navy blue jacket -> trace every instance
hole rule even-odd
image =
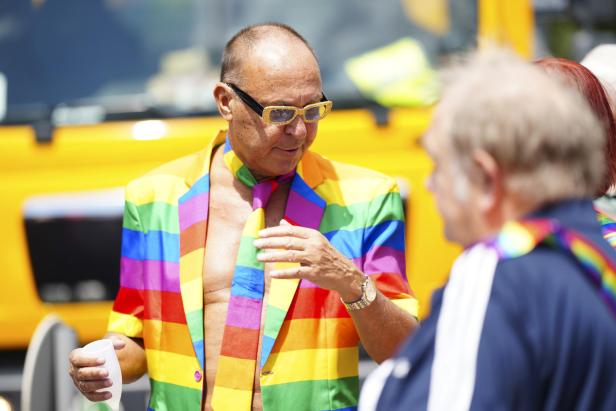
[[[470,409],[475,410],[543,410],[564,411],[569,410],[616,411],[616,321],[582,272],[579,263],[570,255],[549,246],[540,245],[528,254],[513,259],[496,261],[492,269],[493,274],[479,318],[476,341],[466,337],[467,317],[474,321],[464,305],[456,307],[456,322],[459,328],[449,340],[442,337],[439,341],[441,351],[434,349],[439,333],[449,335],[450,329],[436,329],[448,297],[444,299],[453,280],[433,295],[431,313],[394,359],[380,368],[381,377],[368,378],[360,403],[360,410],[370,408],[378,395],[378,410]],[[533,216],[557,219],[563,226],[575,230],[597,245],[616,262],[616,253],[603,238],[591,201],[580,200],[563,202],[543,209]],[[452,361],[435,361],[435,352],[448,352],[458,352]],[[474,287],[480,287],[474,273],[468,272],[464,280]],[[441,383],[445,381],[453,391],[434,388],[437,373]],[[461,395],[430,397],[444,392],[448,393],[461,391]],[[473,290],[464,289],[456,291],[459,297]],[[480,292],[478,297],[466,301],[481,300]],[[466,357],[471,362],[457,361]],[[458,288],[466,286],[460,281]],[[464,385],[468,389],[456,390]]]

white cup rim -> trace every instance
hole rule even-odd
[[[109,350],[110,347],[113,351],[113,342],[109,339],[102,339],[91,342],[83,347],[82,349],[85,354],[92,355],[99,355]]]

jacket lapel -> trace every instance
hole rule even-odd
[[[224,141],[226,131],[221,131],[217,136],[198,156],[193,165],[188,171],[186,178],[186,183],[189,188],[178,200],[178,213],[180,232],[180,285],[185,316],[195,354],[199,361],[200,367],[204,370],[204,342],[203,319],[203,265],[208,217],[210,184],[209,171],[211,156],[214,147]]]
[[[320,226],[321,221],[326,204],[325,200],[313,190],[322,182],[323,177],[313,155],[308,151],[298,166],[298,168],[290,189],[285,212],[285,219],[292,224],[318,230]],[[296,279],[271,279],[262,344],[260,365],[262,369],[266,364],[295,294],[300,281]],[[279,269],[294,265],[296,264],[283,264],[277,263],[274,268]]]

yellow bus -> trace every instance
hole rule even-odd
[[[321,124],[313,149],[330,158],[376,169],[398,178],[405,202],[407,222],[407,277],[420,303],[422,317],[428,312],[430,293],[445,281],[449,266],[460,250],[443,239],[441,222],[424,182],[432,167],[418,140],[430,121],[430,107],[438,98],[437,68],[451,56],[490,41],[508,46],[528,58],[554,52],[573,58],[595,44],[575,45],[579,32],[601,31],[606,23],[616,21],[614,8],[585,18],[584,26],[577,26],[568,3],[593,7],[597,1],[535,0],[534,11],[530,0],[384,0],[311,0],[306,2],[218,0],[65,0],[13,1],[0,7],[0,250],[0,394],[18,407],[19,378],[25,351],[36,326],[46,314],[55,313],[75,329],[82,344],[104,334],[109,309],[118,287],[123,196],[122,187],[132,179],[166,161],[200,149],[226,124],[216,115],[211,90],[218,77],[220,55],[226,40],[243,25],[276,20],[295,27],[314,47],[321,64],[324,91],[334,102],[334,111]],[[605,38],[614,40],[614,30],[606,31]],[[589,39],[604,39],[592,32]],[[568,43],[558,40],[569,35]]]

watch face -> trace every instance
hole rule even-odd
[[[370,278],[366,285],[366,289],[365,291],[366,295],[366,299],[370,302],[374,301],[376,297],[376,289],[374,283]]]

